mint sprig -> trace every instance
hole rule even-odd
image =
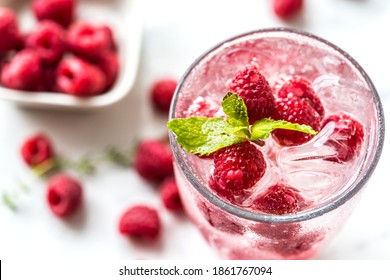
[[[176,135],[177,142],[188,152],[200,155],[208,155],[222,148],[235,144],[248,141],[255,141],[268,138],[271,132],[276,129],[285,129],[297,131],[313,135],[318,133],[307,125],[302,125],[281,120],[274,120],[267,118],[257,121],[250,128],[247,108],[242,98],[234,93],[228,92],[222,101],[222,107],[223,111],[226,115],[226,119],[221,118],[194,117],[173,119],[167,123],[168,128]]]

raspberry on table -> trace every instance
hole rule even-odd
[[[249,142],[242,142],[219,150],[214,153],[214,169],[209,181],[210,187],[221,196],[234,203],[240,203],[245,198],[245,194],[262,178],[266,170],[266,164],[262,152]]]
[[[277,215],[281,215],[295,213],[301,210],[305,203],[304,198],[300,195],[298,191],[292,187],[282,183],[278,183],[278,184],[271,186],[266,191],[253,201],[252,208],[256,210],[271,214]]]
[[[294,96],[283,98],[277,98],[275,101],[275,107],[274,112],[273,119],[278,120],[284,120],[293,123],[297,123],[303,125],[308,125],[312,127],[315,131],[319,131],[321,124],[321,118],[319,114],[313,108],[310,104],[302,99],[298,98]],[[273,137],[277,143],[283,146],[293,146],[302,144],[307,142],[314,137],[306,133],[283,129],[277,129],[272,132]]]
[[[120,67],[120,64],[118,56],[115,52],[111,51],[109,51],[102,55],[97,62],[97,64],[105,75],[106,79],[105,92],[111,89],[115,83],[117,79]]]
[[[28,36],[26,42],[26,47],[35,50],[41,58],[43,63],[49,65],[54,65],[58,63],[61,59],[66,49],[66,41],[65,30],[58,24],[53,21],[48,20],[44,20],[38,24],[35,28]]]
[[[165,179],[161,185],[160,186],[160,195],[162,199],[164,205],[168,210],[175,211],[179,211],[183,209],[183,207],[178,187],[176,181],[174,177],[170,177],[170,178]]]
[[[303,100],[309,103],[317,112],[322,119],[324,117],[325,111],[321,101],[314,91],[310,82],[302,77],[296,76],[284,83],[278,92],[278,98],[284,98],[294,96]]]
[[[41,60],[39,55],[35,50],[25,49],[16,54],[9,62],[5,64],[2,70],[1,77],[1,82],[3,86],[14,89],[30,91],[34,91],[38,90],[42,82],[43,74],[43,68],[41,64]]]
[[[62,60],[58,66],[56,76],[56,86],[59,91],[72,95],[80,97],[85,97],[94,96],[103,93],[106,85],[106,79],[104,74],[100,68],[80,58],[76,57],[69,57]]]
[[[18,47],[20,40],[19,26],[18,23],[17,18],[14,12],[8,8],[0,7],[0,55],[12,50],[14,50]]]
[[[131,237],[136,238],[147,240],[153,240],[157,239],[159,235],[161,230],[161,226],[160,219],[158,213],[154,208],[144,205],[135,205],[126,210],[122,215],[119,222],[119,232],[124,235]]]
[[[36,134],[26,139],[22,144],[20,152],[23,159],[27,165],[33,167],[53,158],[54,154],[53,149],[51,142],[48,137],[43,134]]]
[[[173,176],[173,157],[172,152],[169,146],[160,140],[149,139],[141,141],[138,145],[134,159],[134,167],[135,169],[141,177],[149,181],[161,181],[168,177]]]
[[[167,112],[169,111],[171,102],[177,85],[177,81],[175,79],[167,78],[165,79],[161,79],[156,81],[152,86],[150,94],[151,96],[152,101],[155,107],[163,112]]]
[[[273,0],[273,8],[275,15],[284,20],[288,19],[292,17],[302,10],[304,2],[303,0]]]
[[[254,122],[263,118],[270,117],[272,114],[274,106],[274,98],[271,87],[268,82],[255,66],[251,65],[247,65],[239,71],[235,76],[231,82],[228,90],[239,95],[244,101],[247,107],[250,125],[254,123]]]
[[[324,120],[323,127],[330,122],[335,122],[335,128],[332,134],[329,138],[325,144],[334,147],[337,153],[334,157],[327,158],[327,160],[341,163],[350,161],[358,155],[360,151],[364,138],[364,130],[362,124],[347,114],[342,113],[338,115],[332,115],[328,117]]]
[[[106,26],[102,26],[83,21],[72,23],[72,25],[69,28],[67,36],[67,41],[70,51],[74,53],[77,56],[84,58],[88,60],[95,61],[99,60],[106,52],[112,49],[112,43],[113,38],[107,30]]]
[[[74,12],[75,6],[74,0],[33,0],[32,4],[32,8],[36,17],[39,21],[46,20],[51,20],[56,22],[64,27],[68,27],[72,21],[74,16]]]
[[[63,218],[70,216],[78,210],[81,204],[82,200],[82,191],[81,184],[75,179],[68,175],[64,174],[59,174],[51,178],[48,183],[47,194],[47,201],[49,205],[52,212],[57,216]]]

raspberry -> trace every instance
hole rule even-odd
[[[69,27],[67,39],[68,44],[71,51],[76,55],[92,61],[96,61],[108,51],[111,49],[112,41],[112,36],[107,32],[107,28],[103,26],[99,26],[86,22],[76,22]]]
[[[32,32],[27,38],[26,43],[26,47],[35,50],[41,58],[42,62],[49,65],[53,65],[58,63],[61,59],[66,49],[66,43],[65,32],[63,28],[59,25],[52,21],[46,20],[41,22],[40,22]]]
[[[47,201],[49,205],[52,212],[57,216],[63,218],[67,217],[76,212],[79,208],[81,204],[82,198],[82,190],[81,186],[79,182],[73,178],[65,174],[59,174],[49,180],[48,184],[47,195]]]
[[[119,230],[121,234],[141,239],[152,240],[156,239],[159,235],[161,226],[159,216],[156,210],[150,207],[143,205],[137,205],[130,208],[124,213],[120,219],[119,226]]]
[[[312,127],[315,131],[318,131],[320,127],[321,119],[320,115],[313,108],[310,104],[303,100],[292,96],[292,97],[283,98],[279,98],[275,100],[275,107],[273,119],[278,120],[283,120],[303,125],[308,125]],[[290,146],[299,145],[307,142],[314,137],[313,136],[302,132],[292,131],[294,130],[275,129],[272,133],[273,138],[282,146]]]
[[[274,106],[274,99],[273,94],[268,82],[255,66],[251,65],[246,66],[238,72],[232,81],[230,85],[229,90],[239,95],[244,101],[247,107],[249,119],[249,122],[252,124],[257,120],[271,116]]]
[[[321,101],[314,91],[310,82],[302,77],[294,77],[282,85],[278,93],[278,97],[282,98],[294,96],[303,100],[309,103],[317,112],[322,119],[324,117],[325,111]]]
[[[26,164],[32,167],[40,164],[53,157],[53,150],[51,142],[45,135],[41,134],[37,134],[26,139],[22,145],[21,150],[21,155]]]
[[[43,69],[41,65],[41,60],[39,56],[36,51],[32,50],[25,49],[14,56],[3,68],[1,75],[1,81],[4,86],[10,88],[21,90],[35,91],[38,90],[40,85],[42,81],[43,73]]]
[[[330,122],[335,122],[335,129],[334,131],[325,144],[334,147],[338,155],[326,159],[328,160],[341,163],[342,162],[347,162],[353,159],[359,153],[364,137],[364,130],[362,124],[357,121],[350,116],[342,113],[343,114],[329,116],[324,122],[323,127]]]
[[[97,63],[97,64],[105,75],[106,77],[106,83],[105,90],[103,91],[107,91],[112,88],[117,78],[120,66],[119,61],[117,54],[111,51],[108,51],[101,57]]]
[[[274,244],[274,248],[277,253],[284,257],[289,257],[293,258],[306,259],[312,256],[313,252],[309,252],[314,248],[316,244],[322,241],[324,237],[322,233],[315,231],[317,232],[308,233],[301,236],[297,236],[296,238],[292,238],[280,241]],[[301,255],[306,253],[306,256]]]
[[[11,10],[6,8],[0,7],[0,54],[8,52],[8,51],[16,49],[19,44],[20,37],[18,24],[17,19],[15,13]]]
[[[134,166],[139,175],[145,179],[149,181],[161,181],[168,177],[173,175],[173,157],[172,152],[169,147],[164,142],[157,140],[144,140],[139,143],[135,156],[134,161]]]
[[[186,112],[186,117],[192,117],[190,116],[199,117],[203,116],[206,117],[214,117],[214,115],[218,112],[218,108],[214,107],[207,101],[202,97],[198,96],[194,101],[189,107],[187,111]]]
[[[153,84],[151,91],[151,95],[152,101],[155,107],[164,112],[168,112],[170,107],[171,102],[177,85],[177,81],[173,79],[160,79]]]
[[[267,189],[264,194],[257,198],[253,203],[252,208],[267,213],[277,215],[289,214],[298,212],[305,204],[303,197],[299,194],[297,190],[289,186],[282,183],[277,184],[272,186]]]
[[[198,207],[203,216],[209,224],[209,225],[218,230],[222,232],[228,233],[230,234],[241,235],[245,233],[245,229],[243,225],[238,223],[227,214],[223,212],[218,208],[213,207],[213,206],[202,201],[199,201],[197,204]]]
[[[102,26],[101,27],[102,31],[106,33],[109,39],[109,43],[110,49],[111,51],[116,52],[118,47],[115,39],[114,34],[112,30],[109,26],[105,25],[104,25]]]
[[[103,72],[99,68],[80,58],[74,57],[70,57],[61,61],[57,69],[56,80],[56,85],[59,91],[73,95],[81,97],[85,97],[97,95],[102,93],[106,85],[106,79]]]
[[[182,210],[183,206],[181,200],[178,187],[175,178],[171,177],[173,178],[168,178],[164,180],[160,187],[160,194],[164,205],[168,210],[177,211]]]
[[[209,182],[211,188],[215,190],[218,194],[232,202],[239,203],[243,200],[246,193],[249,190],[261,179],[265,172],[266,168],[266,163],[261,152],[253,145],[248,142],[242,142],[244,143],[235,144],[219,150],[214,153],[214,170]]]
[[[275,15],[282,19],[288,19],[295,15],[302,9],[304,0],[273,0],[273,7]]]
[[[74,13],[74,0],[33,0],[32,7],[36,18],[40,21],[48,19],[56,22],[64,27],[66,27],[70,24],[73,19]]]

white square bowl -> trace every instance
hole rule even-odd
[[[11,89],[0,86],[0,99],[11,101],[23,106],[40,108],[45,109],[58,109],[89,110],[107,107],[123,99],[132,89],[137,74],[142,38],[142,16],[139,1],[135,0],[76,0],[77,4],[75,8],[75,20],[86,20],[93,23],[108,24],[113,30],[116,41],[118,45],[118,52],[120,63],[120,70],[115,85],[107,92],[101,95],[86,98],[82,98],[68,95],[63,93],[41,92],[30,92]],[[0,0],[0,6],[11,8],[17,14],[21,31],[25,33],[31,31],[37,23],[30,6],[32,1],[20,0]]]

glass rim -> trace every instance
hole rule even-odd
[[[305,31],[291,28],[264,28],[244,33],[227,39],[219,43],[202,54],[191,64],[180,79],[170,106],[169,120],[174,119],[176,112],[176,105],[178,101],[180,91],[184,83],[194,68],[198,64],[211,53],[221,47],[225,44],[242,38],[261,33],[269,33],[276,34],[281,33],[292,34],[302,36],[324,44],[343,57],[352,64],[361,75],[371,91],[376,110],[376,116],[378,120],[378,132],[372,158],[368,163],[368,167],[364,170],[362,175],[354,180],[351,185],[351,189],[340,194],[333,200],[320,207],[292,214],[282,215],[275,215],[249,211],[229,203],[223,200],[214,194],[193,175],[185,161],[182,153],[182,149],[176,140],[174,133],[169,130],[169,137],[172,150],[176,162],[186,178],[195,189],[199,193],[211,203],[235,216],[249,220],[258,222],[277,223],[298,222],[312,219],[316,217],[321,216],[339,207],[348,201],[358,193],[364,186],[376,168],[382,152],[385,132],[384,115],[383,109],[379,95],[369,77],[362,67],[346,52],[332,43],[324,39]]]

